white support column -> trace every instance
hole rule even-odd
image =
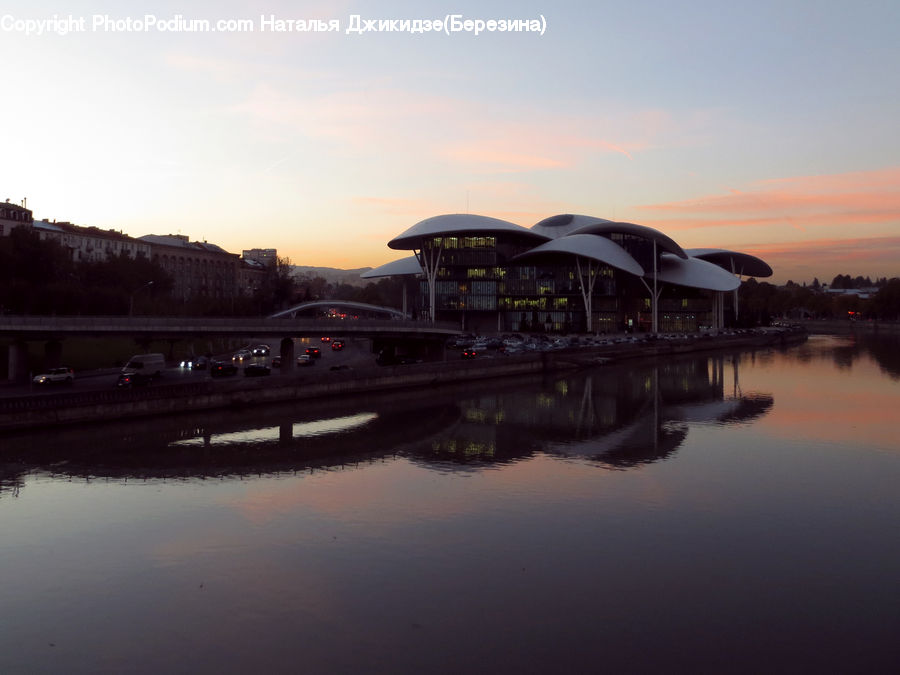
[[[418,259],[420,264],[424,270],[429,289],[429,309],[431,324],[434,325],[436,314],[435,302],[436,294],[435,285],[443,244],[443,238],[440,245],[435,250],[434,246],[426,251],[424,247],[417,252],[414,252]]]
[[[588,280],[585,282],[580,256],[575,256],[576,267],[586,313],[586,329],[588,333],[592,333],[592,298],[594,286],[598,275],[593,274],[593,265],[591,260],[586,258]],[[598,273],[599,271],[599,263],[598,265]]]

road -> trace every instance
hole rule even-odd
[[[288,374],[314,379],[318,373],[327,372],[332,366],[345,366],[356,368],[374,366],[374,357],[371,353],[370,340],[363,338],[344,339],[345,349],[338,351],[331,350],[329,343],[307,338],[295,340],[295,357],[303,354],[306,348],[312,346],[319,347],[321,355],[313,366],[297,367],[291,370],[272,369],[272,378]],[[3,383],[0,387],[0,397],[4,398],[31,395],[45,395],[73,391],[90,391],[114,388],[117,383],[120,369],[109,368],[91,371],[78,371],[75,375],[75,382],[70,386],[60,384],[44,385]],[[162,377],[149,386],[157,387],[211,379],[208,370],[192,370],[175,366],[167,368]],[[247,347],[260,344],[268,344],[270,348],[270,357],[253,357],[241,364],[234,363],[240,367],[237,377],[241,377],[243,367],[250,363],[264,363],[271,366],[273,357],[279,354],[280,346],[278,341],[263,340],[248,340]],[[231,354],[216,355],[216,359],[231,360]],[[221,378],[229,380],[234,378]]]

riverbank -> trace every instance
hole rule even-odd
[[[782,328],[749,333],[687,336],[679,339],[662,339],[619,342],[605,346],[583,347],[470,360],[448,360],[437,362],[381,367],[376,366],[353,370],[325,371],[314,381],[286,374],[265,378],[214,380],[134,389],[75,392],[13,398],[0,400],[0,431],[7,431],[106,421],[218,409],[237,409],[280,402],[316,400],[366,393],[407,389],[427,389],[466,382],[598,366],[633,359],[720,350],[789,345],[805,341],[806,330]]]
[[[808,319],[797,323],[811,333],[839,335],[851,334],[856,332],[896,334],[900,333],[900,322],[892,321],[881,321],[867,320],[851,321],[846,319],[842,320],[818,320]]]

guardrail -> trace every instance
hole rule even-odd
[[[441,322],[433,324],[423,321],[382,319],[286,318],[240,317],[134,317],[112,316],[50,316],[0,315],[0,334],[16,335],[31,334],[55,334],[64,335],[117,333],[136,334],[145,333],[260,334],[307,333],[350,334],[400,332],[449,335],[459,333],[460,329],[455,323]]]

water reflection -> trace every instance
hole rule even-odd
[[[562,458],[584,458],[606,468],[625,469],[665,459],[677,450],[686,438],[690,424],[736,424],[764,415],[774,404],[770,395],[740,391],[741,353],[657,363],[640,367],[599,368],[558,377],[536,377],[480,385],[477,396],[462,388],[376,396],[314,404],[288,405],[68,429],[5,438],[0,477],[0,491],[15,494],[23,485],[22,476],[31,473],[87,478],[126,479],[183,479],[287,473],[374,461],[382,457],[401,455],[436,470],[471,471],[520,461],[541,453]]]
[[[872,359],[883,373],[895,380],[900,379],[900,352],[897,348],[897,334],[859,332],[840,336],[822,336],[814,337],[808,342],[796,348],[796,357],[801,361],[807,363],[817,360],[829,360],[840,370],[850,371],[862,360]]]

